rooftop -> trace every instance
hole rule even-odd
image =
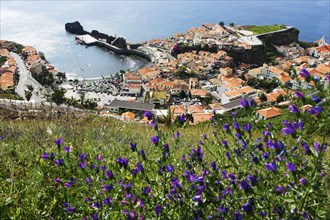
[[[117,100],[113,100],[110,104],[109,106],[112,107],[122,108],[126,109],[130,109],[144,111],[151,111],[153,109],[154,105],[147,103],[133,102]]]

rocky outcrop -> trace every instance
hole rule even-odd
[[[77,21],[70,23],[66,23],[65,26],[66,31],[70,32],[72,34],[81,35],[88,34],[97,39],[105,39],[107,43],[119,48],[124,49],[128,48],[127,47],[127,43],[125,39],[121,37],[116,37],[108,35],[104,33],[102,33],[96,30],[91,30],[93,31],[89,33],[89,32],[84,30],[82,25]]]
[[[81,24],[77,21],[70,23],[66,23],[65,26],[66,31],[72,34],[80,35],[89,34],[88,32],[84,30]]]

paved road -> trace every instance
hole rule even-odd
[[[32,93],[31,101],[38,102],[44,101],[44,99],[42,95],[45,91],[45,88],[38,82],[32,77],[30,72],[25,65],[23,60],[22,59],[18,54],[11,52],[10,51],[10,55],[13,56],[19,69],[18,71],[20,76],[19,79],[18,85],[16,87],[16,93],[25,99],[25,89],[26,91],[28,85],[31,85],[34,89]]]

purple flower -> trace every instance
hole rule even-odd
[[[65,152],[68,153],[72,150],[71,149],[69,146],[65,146],[64,149]]]
[[[243,138],[242,137],[242,134],[240,133],[236,133],[235,136],[239,139]]]
[[[64,160],[63,159],[59,159],[55,161],[55,164],[59,166],[63,165],[64,164]]]
[[[296,114],[300,113],[299,109],[294,105],[289,105],[289,107],[288,107],[290,112],[293,113],[298,113]]]
[[[240,101],[240,104],[242,108],[245,108],[249,106],[249,101],[248,103],[247,99],[244,99]]]
[[[318,151],[320,150],[321,146],[322,145],[318,142],[314,142],[314,147],[315,151],[319,152]]]
[[[310,75],[309,71],[304,68],[302,68],[299,74],[301,74],[299,75],[305,78],[311,77],[310,76]]]
[[[56,183],[61,183],[63,181],[59,178],[56,178],[54,179]]]
[[[136,164],[137,170],[138,172],[142,172],[144,169],[144,168],[141,162],[139,162]]]
[[[322,100],[320,98],[314,95],[312,96],[312,100],[316,103],[320,102]]]
[[[307,183],[307,179],[303,178],[302,177],[299,181],[301,185],[306,185]]]
[[[291,162],[290,162],[286,164],[287,168],[287,170],[291,172],[295,172],[296,170],[296,166]]]
[[[228,142],[226,140],[222,140],[222,142],[221,142],[224,147],[228,147]]]
[[[80,160],[84,160],[85,156],[86,158],[86,153],[81,153],[83,154],[79,155]]]
[[[252,125],[249,123],[245,125],[244,128],[246,131],[250,132],[252,129]]]
[[[73,185],[73,182],[71,181],[67,182],[64,184],[64,187],[69,188]]]
[[[127,167],[129,163],[129,160],[127,158],[123,158],[119,157],[117,159],[117,163],[124,167],[124,168],[128,168]]]
[[[275,188],[276,192],[280,193],[280,194],[284,193],[285,189],[285,187],[280,187],[276,185]]]
[[[136,143],[130,143],[130,147],[133,152],[134,152],[138,149],[136,147]]]
[[[150,193],[151,192],[151,188],[149,187],[143,187],[142,190],[142,194],[145,194],[146,195]]]
[[[98,219],[98,214],[96,213],[94,214],[91,215],[91,216],[93,220],[98,220],[99,218]]]
[[[86,159],[84,162],[79,162],[79,167],[82,169],[84,169],[87,164],[87,163]]]
[[[229,131],[229,125],[228,124],[225,124],[222,126],[223,130],[227,131],[225,132]]]
[[[152,119],[152,113],[149,111],[145,111],[144,113],[144,117],[147,117],[149,121],[150,120]]]
[[[140,154],[143,159],[144,159],[145,161],[146,157],[144,150],[140,150]]]
[[[178,114],[177,119],[180,124],[183,124],[186,120],[186,116],[184,115],[179,115]]]
[[[277,167],[275,162],[270,162],[272,163],[266,163],[264,164],[266,169],[266,170],[273,171],[277,170]]]
[[[100,207],[101,207],[99,203],[95,202],[97,203],[92,203],[91,207],[95,209],[100,209]]]
[[[248,202],[242,205],[242,211],[249,212],[250,212],[254,209],[253,208],[252,204],[248,201]]]
[[[180,133],[178,132],[177,132],[173,134],[173,138],[176,139],[180,137]]]
[[[112,203],[113,202],[112,197],[108,196],[107,198],[103,200],[103,204],[105,205],[108,205]]]
[[[168,144],[164,144],[163,147],[166,152],[169,152],[169,145]]]
[[[145,204],[144,200],[139,200],[138,204],[139,208],[143,208],[145,205]]]
[[[49,154],[45,152],[44,152],[42,156],[40,157],[44,160],[50,159],[49,158]]]
[[[240,127],[238,123],[236,122],[234,122],[233,126],[235,130],[239,131],[240,129]]]
[[[260,211],[259,213],[263,219],[264,218],[267,216],[267,211]]]
[[[287,127],[283,128],[282,129],[282,133],[285,135],[289,135],[294,133],[295,131],[295,129]]]
[[[234,111],[231,113],[233,117],[236,117],[237,115],[238,114]]]
[[[305,97],[305,96],[301,91],[297,90],[295,94],[296,94],[297,98],[300,98],[301,99]]]
[[[114,188],[113,184],[109,184],[109,185],[104,184],[104,189],[108,191],[113,189]]]
[[[228,159],[230,159],[230,155],[229,152],[226,152],[225,155]]]
[[[168,165],[165,166],[165,171],[168,172],[173,172],[174,170],[174,168],[172,164]]]
[[[156,126],[156,122],[157,121],[153,120],[149,123],[151,127],[155,128]]]
[[[159,136],[157,135],[153,137],[152,136],[151,140],[154,145],[157,145],[159,141]]]
[[[219,210],[221,213],[226,213],[227,212],[227,208],[223,207],[225,206],[220,205]]]
[[[58,146],[59,148],[60,146],[63,142],[63,140],[61,136],[60,138],[59,138],[53,142]]]
[[[311,151],[309,147],[305,142],[304,144],[303,142],[302,147],[305,152],[306,153],[310,153]]]
[[[70,206],[69,204],[65,202],[64,205],[66,209],[66,212],[71,213],[75,210],[75,208]]]
[[[319,77],[318,77],[314,75],[313,78],[313,80],[315,83],[319,81]]]
[[[159,204],[157,204],[155,208],[155,211],[158,218],[162,210],[162,206]]]
[[[99,154],[96,156],[96,160],[100,161],[101,159],[102,161],[102,156],[103,155]]]
[[[268,159],[269,157],[269,153],[268,152],[264,152],[262,155],[263,160],[264,159]]]
[[[211,163],[211,168],[214,170],[218,169],[217,168],[216,162],[214,161],[212,162]]]
[[[92,181],[93,180],[89,177],[88,177],[84,180],[86,180],[86,182],[90,184]]]
[[[249,184],[244,180],[240,182],[240,189],[243,189],[245,191],[252,189],[251,185]]]

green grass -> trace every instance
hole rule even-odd
[[[240,145],[235,142],[235,137],[225,133],[222,129],[222,125],[226,120],[232,128],[232,118],[222,118],[222,122],[213,127],[208,123],[195,126],[188,126],[184,128],[159,126],[158,133],[161,137],[161,143],[157,146],[151,144],[151,137],[156,135],[157,131],[148,125],[141,125],[137,123],[125,123],[116,119],[82,115],[80,116],[65,116],[57,118],[9,121],[0,119],[0,137],[4,136],[4,141],[0,141],[0,218],[7,219],[9,215],[13,219],[33,218],[40,219],[48,219],[53,216],[57,219],[69,219],[81,218],[81,214],[93,212],[84,200],[87,196],[93,196],[95,192],[99,198],[103,197],[98,188],[87,188],[85,178],[91,175],[95,181],[100,177],[90,169],[81,170],[77,166],[77,158],[80,153],[85,152],[89,161],[99,162],[95,160],[95,156],[101,154],[108,169],[114,169],[115,175],[132,181],[138,189],[151,181],[156,199],[162,195],[164,182],[169,182],[171,175],[182,176],[186,168],[179,160],[184,153],[188,159],[188,154],[199,145],[203,148],[205,165],[196,163],[196,174],[207,167],[214,160],[229,172],[237,172],[244,177],[254,169],[249,156],[244,160],[227,160],[224,156],[226,149],[219,143],[224,139],[228,140],[232,157],[234,157],[232,150]],[[142,159],[137,152],[132,152],[129,143],[136,143],[139,150],[144,148],[148,160],[142,161],[149,179],[141,175],[133,179],[129,169],[119,169],[116,161],[117,157],[129,158],[130,168]],[[170,158],[163,162],[164,164],[173,163],[176,171],[172,174],[168,173],[164,176],[157,176],[158,165],[157,161],[161,159],[161,151],[163,143],[168,143],[170,147]],[[59,177],[66,182],[71,175],[77,180],[77,185],[74,189],[61,186],[55,190],[54,178]],[[39,158],[45,152],[53,152],[65,160],[65,166],[54,166],[54,162]],[[265,122],[255,123],[251,141],[262,136],[261,130],[265,129]],[[165,213],[175,219],[180,219],[181,212],[187,216],[191,216],[191,212],[186,214],[185,209],[172,207],[172,212]],[[281,131],[281,118],[276,118],[271,121],[274,127],[274,135],[278,138],[282,138]],[[63,202],[67,202],[77,208],[77,212],[71,216],[64,212]],[[110,214],[113,219],[125,219],[119,207],[114,206],[114,210],[104,214]],[[252,116],[242,111],[237,120],[241,125],[252,121]],[[148,199],[147,214],[155,218],[153,205],[156,203]],[[59,150],[54,142],[59,137],[63,138],[63,144]],[[73,147],[69,157],[63,150],[64,145]],[[121,201],[120,192],[110,194],[118,201]],[[178,131],[182,134],[179,139],[174,139],[173,134]],[[286,143],[294,143],[296,139],[288,137]],[[207,139],[200,143],[202,134],[207,134]],[[283,118],[292,118],[292,114],[284,113]],[[241,196],[241,190],[236,189],[238,200]],[[321,137],[316,135],[311,138],[317,140]],[[279,177],[272,176],[272,181],[276,181]],[[214,137],[212,131],[217,131],[218,135]],[[259,167],[262,174],[263,162]],[[252,151],[252,141],[248,149]],[[141,192],[134,189],[133,193]],[[218,209],[217,206],[209,209]],[[292,147],[288,145],[288,151]],[[302,151],[298,148],[297,153]],[[240,162],[241,166],[236,165]]]
[[[276,31],[283,29],[287,28],[286,27],[285,25],[266,25],[264,26],[251,26],[245,29],[249,30],[247,31],[251,31],[255,34],[260,34]]]
[[[15,94],[0,90],[0,99],[6,99],[19,100],[23,100],[23,98],[16,94]]]

